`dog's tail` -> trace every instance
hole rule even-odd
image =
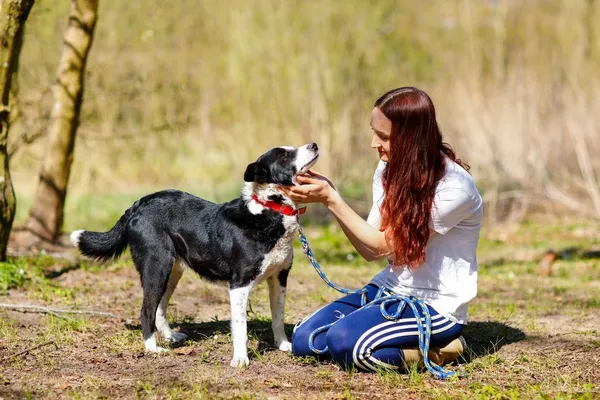
[[[106,261],[112,259],[117,259],[124,251],[128,245],[128,241],[126,231],[127,226],[131,213],[131,209],[128,209],[111,230],[107,232],[95,232],[82,230],[78,230],[71,233],[70,238],[71,242],[76,246],[83,255],[101,261]]]

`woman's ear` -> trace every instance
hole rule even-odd
[[[269,179],[269,171],[264,167],[260,165],[256,162],[255,162],[248,165],[244,175],[244,181],[247,182],[266,183]]]

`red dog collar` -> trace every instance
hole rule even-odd
[[[296,209],[290,206],[283,204],[278,203],[271,201],[263,201],[258,198],[256,194],[252,194],[252,199],[263,206],[272,210],[288,216],[294,216],[299,214],[301,215],[305,213],[307,207]]]

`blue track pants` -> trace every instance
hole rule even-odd
[[[317,356],[309,347],[309,337],[314,330],[330,323],[335,322],[329,329],[316,335],[313,344],[318,349],[323,349],[327,346],[329,351],[320,358],[330,357],[344,367],[353,366],[361,370],[374,371],[380,368],[397,368],[403,366],[403,348],[418,348],[418,331],[412,307],[407,306],[397,320],[391,321],[382,316],[379,305],[361,306],[361,294],[351,294],[343,297],[310,315],[296,325],[292,337],[292,351],[295,356]],[[464,326],[444,317],[428,305],[432,323],[430,347],[442,347],[461,335]],[[375,299],[378,289],[374,284],[366,285],[368,291],[367,300],[369,302]],[[386,309],[390,313],[396,312],[399,302],[390,304]],[[423,325],[425,320],[421,313]]]

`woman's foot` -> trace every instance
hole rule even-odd
[[[428,352],[428,357],[430,361],[440,366],[454,361],[464,353],[467,347],[465,339],[461,336],[460,337],[452,341],[442,348],[430,348]],[[404,354],[405,367],[408,368],[416,363],[421,367],[424,366],[423,357],[419,348],[408,348],[402,350]]]

